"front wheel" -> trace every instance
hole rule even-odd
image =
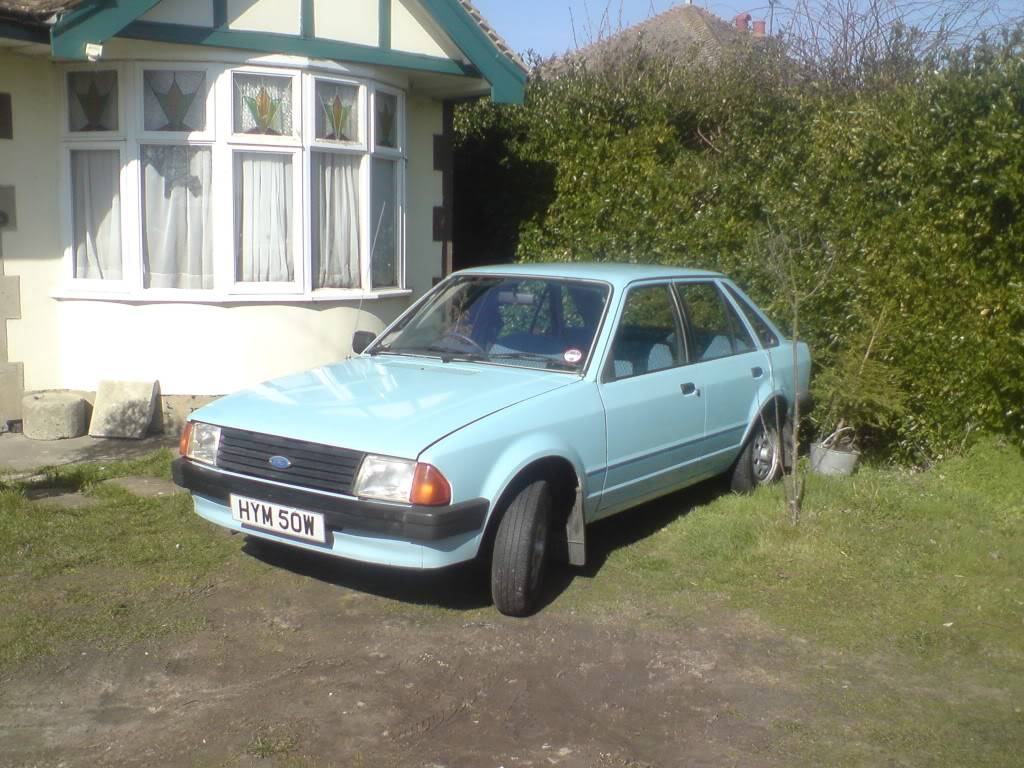
[[[508,507],[500,523],[495,540],[491,566],[491,586],[494,603],[500,613],[510,616],[525,616],[533,610],[541,591],[547,556],[552,502],[551,488],[546,480],[537,480],[522,488]]]
[[[765,420],[761,418],[752,432],[733,468],[730,486],[735,493],[747,493],[760,486],[768,485],[778,480],[782,473],[781,443],[777,429],[769,426]]]

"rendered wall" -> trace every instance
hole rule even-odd
[[[432,208],[442,203],[441,174],[433,170],[433,135],[442,131],[441,104],[412,94],[407,98],[407,143],[406,276],[414,296],[357,301],[281,304],[267,303],[231,304],[151,303],[52,298],[68,282],[59,237],[58,197],[60,69],[45,58],[13,55],[0,50],[0,90],[12,92],[15,140],[0,142],[0,184],[14,184],[18,198],[18,228],[3,233],[6,274],[21,277],[22,319],[8,322],[10,360],[24,362],[26,390],[63,389],[95,390],[103,379],[158,379],[165,394],[219,395],[270,378],[343,358],[348,355],[354,329],[379,330],[442,275],[441,245],[432,241]],[[139,46],[138,41],[122,41],[125,48]],[[159,46],[162,56],[173,46]]]
[[[57,68],[46,58],[16,54],[0,49],[0,90],[12,94],[13,141],[0,141],[0,185],[15,187],[17,227],[2,230],[5,274],[20,276],[21,318],[7,322],[9,361],[24,361],[26,390],[60,387],[60,365],[57,343],[60,333],[55,302],[48,296],[64,279],[58,221],[57,198],[59,168]]]
[[[274,32],[285,34],[299,34],[301,30],[301,0],[227,0],[228,27],[232,29],[253,31]]]
[[[328,0],[318,0],[314,5],[314,29],[317,37],[372,46],[379,45],[379,0],[337,0],[333,3]]]
[[[144,21],[148,21],[199,26],[213,26],[213,0],[163,0],[140,18]]]
[[[464,58],[461,53],[430,15],[417,0],[389,0],[391,4],[391,47],[396,50],[433,56],[460,59]]]

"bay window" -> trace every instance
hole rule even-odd
[[[65,235],[71,294],[162,300],[237,301],[247,298],[339,299],[404,289],[404,97],[400,91],[374,82],[308,70],[178,63],[74,65],[64,74]]]

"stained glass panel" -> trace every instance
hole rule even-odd
[[[206,74],[201,71],[179,70],[145,70],[143,75],[144,87],[144,129],[150,131],[190,132],[206,130]]]
[[[394,95],[377,91],[375,98],[375,139],[377,147],[398,148],[398,98]]]
[[[359,93],[357,86],[345,85],[322,81],[316,81],[316,139],[343,142],[360,142],[358,97]]]
[[[118,91],[117,72],[112,70],[71,71],[67,74],[69,130],[73,132],[118,131]]]
[[[234,98],[234,129],[236,133],[288,136],[293,134],[292,78],[247,74],[235,74],[233,78]]]

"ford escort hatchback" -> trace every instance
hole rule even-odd
[[[192,492],[197,514],[220,526],[300,549],[407,569],[436,569],[477,558],[489,558],[492,595],[498,611],[524,616],[536,608],[548,559],[558,556],[580,566],[586,559],[586,525],[721,473],[730,473],[733,490],[745,491],[777,479],[784,468],[778,437],[795,400],[807,392],[810,358],[805,344],[793,346],[737,286],[721,274],[655,266],[571,264],[470,269],[447,277],[376,338],[356,333],[351,359],[269,382],[216,401],[193,413],[184,431],[174,479]]]

